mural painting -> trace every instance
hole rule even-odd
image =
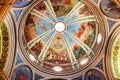
[[[15,7],[23,7],[27,5],[31,2],[33,1],[31,0],[16,0],[16,2],[14,4]]]
[[[54,32],[48,30],[52,29],[50,30],[52,30],[53,26],[53,25],[48,22],[47,21],[35,16],[36,15],[29,14],[27,19],[24,31],[27,44],[28,44],[28,48],[30,48],[35,54],[37,57],[39,55],[44,46],[44,42],[45,44],[47,40],[48,41],[50,37],[53,33]],[[46,36],[42,36],[44,32],[45,33],[46,33]],[[47,34],[48,31],[50,33]],[[34,39],[36,40],[33,40]]]
[[[54,21],[55,21],[56,18],[54,16],[52,10],[51,12],[51,8],[48,3],[48,6],[46,1],[42,1],[38,4],[37,4],[31,12],[33,14],[37,16],[40,16],[41,15],[43,17],[51,21],[51,20]],[[36,15],[36,13],[40,14],[40,15]]]
[[[39,59],[41,60],[41,59],[51,63],[56,63],[60,64],[67,63],[78,60],[82,57],[81,56],[85,55],[88,50],[89,49],[91,48],[95,39],[96,33],[96,21],[94,16],[90,9],[83,3],[76,0],[75,1],[71,0],[58,0],[60,1],[54,0],[47,0],[39,3],[33,8],[27,18],[24,29],[25,36],[27,47],[31,50],[33,55]],[[56,22],[52,22],[54,21],[53,18],[56,19],[57,16],[57,20],[61,21],[65,21],[65,24],[67,24],[66,29],[66,30],[62,32],[65,34],[55,34],[56,32],[54,28]],[[45,13],[47,12],[51,14],[49,16]],[[50,37],[54,37],[52,40],[54,41],[48,41],[52,38]],[[66,38],[66,42],[64,41],[64,37]],[[80,43],[84,44],[84,46],[83,47]],[[73,16],[74,12],[76,12],[75,16],[74,15]],[[78,39],[81,41],[76,41],[76,39]],[[70,36],[70,35],[74,36],[74,38]],[[62,13],[62,15],[60,11],[64,12]],[[67,45],[67,42],[69,44],[71,45]],[[86,48],[87,46],[87,50],[85,50]],[[61,17],[64,16],[65,18]],[[74,5],[77,4],[76,6]],[[45,44],[48,43],[47,45]],[[70,48],[65,48],[68,47]],[[47,51],[46,49],[47,47]],[[72,7],[69,7],[70,6]],[[56,10],[57,9],[59,10]],[[76,16],[76,19],[75,17]],[[59,20],[60,19],[62,20]],[[69,54],[70,53],[72,54]],[[72,59],[73,57],[73,60]]]
[[[76,60],[78,60],[82,58],[82,57],[86,55],[86,53],[77,42],[66,34],[65,34],[67,42],[68,40],[69,47],[72,51],[72,52],[74,55]]]
[[[102,11],[107,17],[115,19],[120,19],[120,1],[118,0],[102,0],[100,4],[100,7]]]
[[[23,47],[24,45],[27,54],[32,54],[33,56],[36,60],[34,61],[38,66],[43,67],[49,70],[51,68],[47,66],[49,66],[53,67],[53,65],[59,65],[67,71],[68,70],[78,69],[80,66],[82,61],[86,58],[87,58],[86,61],[94,56],[94,52],[90,50],[94,45],[96,41],[97,31],[97,22],[96,17],[92,11],[91,12],[92,9],[87,6],[84,2],[77,0],[45,0],[38,3],[36,3],[35,7],[32,7],[27,17],[25,17],[26,22],[23,22],[23,24],[22,28],[19,28],[25,31],[20,35],[22,35]],[[56,24],[58,23],[62,23],[64,28],[62,31],[58,31],[60,30],[62,26],[60,25],[58,25],[58,29],[56,29]],[[66,65],[68,66],[63,66]]]
[[[79,22],[77,23],[73,23],[75,24],[68,25],[68,31],[78,38],[80,39],[78,40],[80,40],[86,44],[87,46],[92,47],[96,34],[96,30],[95,26],[96,26],[94,22],[82,22],[84,23]]]
[[[57,34],[56,36],[55,34],[55,37],[50,46],[48,49],[45,59],[45,61],[49,61],[48,62],[61,64],[66,63],[70,63],[69,55],[66,53],[68,53],[67,49],[65,45],[65,41],[64,43],[63,38],[61,34]]]
[[[93,69],[89,71],[88,71],[85,76],[85,80],[106,80],[104,75],[99,71],[94,69]]]
[[[78,1],[76,0],[50,0],[52,4],[54,11],[58,19],[62,18],[66,18],[65,17],[73,8],[74,6],[75,8],[75,4],[76,5]]]
[[[91,19],[93,22],[94,20],[95,17],[94,17],[92,12],[91,11],[89,7],[88,7],[83,3],[80,4],[82,5],[77,5],[80,7],[76,8],[75,12],[74,12],[70,15],[66,21],[66,22],[70,22],[76,20],[77,21],[81,18],[82,18],[85,19],[83,18],[87,19]]]
[[[11,80],[32,80],[33,76],[33,74],[30,68],[24,65],[18,67],[14,70],[13,75]]]

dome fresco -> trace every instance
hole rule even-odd
[[[50,0],[46,0],[44,1],[40,1],[35,3],[33,7],[30,8],[28,12],[25,16],[22,21],[25,20],[24,22],[21,22],[22,27],[20,27],[19,32],[21,33],[19,33],[22,37],[22,43],[20,39],[20,45],[25,48],[25,55],[31,56],[34,58],[34,62],[39,68],[43,68],[50,71],[54,73],[56,70],[56,68],[59,69],[58,72],[62,73],[71,71],[79,69],[86,65],[86,64],[92,60],[95,55],[99,55],[99,53],[97,53],[98,49],[98,46],[102,48],[102,46],[103,42],[101,40],[105,35],[97,42],[98,34],[101,36],[103,35],[102,32],[101,26],[99,25],[97,20],[101,21],[101,19],[97,18],[96,19],[97,11],[94,11],[90,8],[89,7],[87,3],[77,0]],[[97,44],[100,42],[102,44]],[[92,48],[95,47],[96,45],[96,48]]]
[[[88,53],[90,49],[93,45],[95,39],[96,33],[96,28],[97,28],[96,24],[96,20],[94,15],[88,7],[83,3],[79,1],[69,1],[71,0],[66,1],[46,0],[47,1],[42,1],[35,6],[30,12],[27,17],[24,28],[24,32],[26,44],[29,51],[33,56],[39,60],[36,64],[40,65],[39,66],[43,65],[45,69],[50,69],[49,66],[55,65],[59,65],[61,66],[66,65],[69,67],[64,69],[66,71],[73,70],[79,68],[80,64],[79,64],[81,59],[84,58],[91,58],[90,53]],[[93,55],[95,54],[91,52],[92,56]],[[63,31],[62,29],[63,27]]]

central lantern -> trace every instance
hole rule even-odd
[[[55,26],[54,24],[54,28],[56,32],[60,32],[60,33],[65,31],[66,30],[66,26],[64,22],[60,21],[58,22],[56,22]]]
[[[94,62],[97,58],[100,54],[102,48],[105,41],[104,41],[107,34],[107,31],[105,27],[105,20],[104,18],[96,7],[88,0],[78,1],[80,0],[43,0],[35,2],[31,4],[29,9],[23,15],[23,20],[21,20],[21,23],[19,31],[19,43],[22,53],[29,62],[39,70],[46,73],[57,75],[61,75],[72,74],[82,70],[86,68],[91,65],[92,65],[96,64]]]

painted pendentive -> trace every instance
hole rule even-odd
[[[103,13],[104,14],[108,17],[114,19],[120,19],[120,1],[118,0],[100,0],[100,8]]]
[[[31,70],[28,66],[24,65],[22,65],[18,67],[14,70],[13,75],[11,79],[12,80],[33,80],[33,74]]]
[[[86,73],[85,78],[84,80],[106,80],[105,76],[103,75],[104,74],[99,71],[95,69],[91,69],[93,70],[90,70]]]

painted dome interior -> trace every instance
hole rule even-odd
[[[66,3],[62,1],[58,3],[53,0],[50,1],[48,0],[45,1],[42,1],[36,5],[32,9],[28,15],[24,24],[25,24],[24,27],[22,27],[24,31],[23,34],[24,39],[23,37],[24,42],[23,43],[27,54],[32,56],[36,58],[35,63],[39,66],[45,66],[43,67],[50,70],[54,70],[54,67],[59,67],[64,71],[68,71],[72,70],[77,69],[83,65],[85,63],[80,61],[86,61],[91,59],[94,55],[95,54],[91,51],[90,53],[90,49],[94,44],[92,43],[94,43],[97,31],[96,29],[97,27],[96,19],[94,15],[90,9],[84,3],[79,1],[75,1],[67,3]]]

